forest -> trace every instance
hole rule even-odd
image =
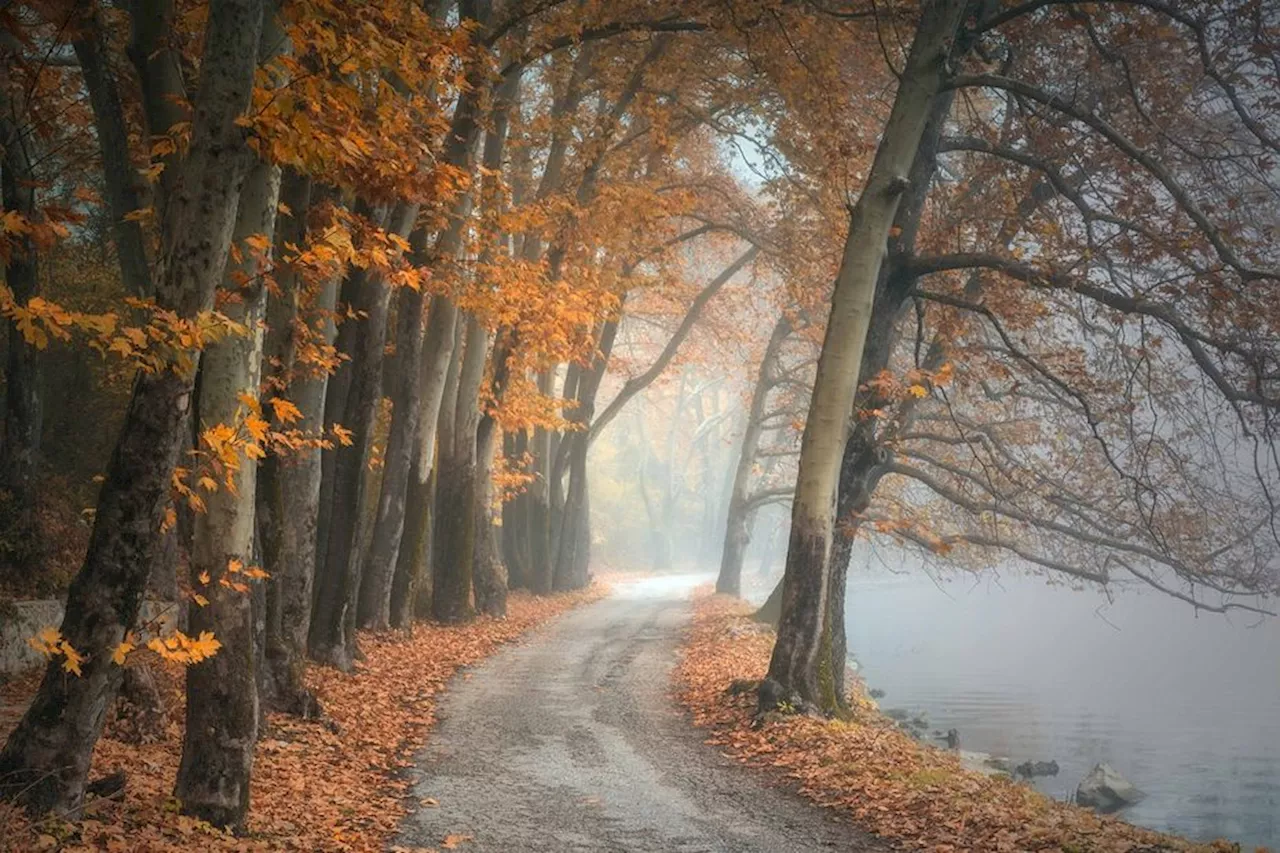
[[[0,623],[16,599],[64,598],[61,618],[29,639],[48,661],[0,750],[0,797],[35,815],[78,815],[92,794],[91,761],[119,696],[134,696],[146,667],[184,667],[180,759],[171,790],[180,813],[240,833],[250,825],[255,752],[276,717],[324,721],[316,672],[361,673],[394,635],[501,622],[514,602],[580,592],[611,570],[716,571],[715,592],[737,598],[754,579],[747,556],[784,569],[762,611],[776,626],[766,673],[751,681],[749,714],[846,720],[860,713],[845,627],[851,553],[869,541],[969,574],[1008,564],[1070,588],[1140,587],[1211,618],[1270,618],[1280,582],[1280,3],[1264,0],[35,0],[0,2],[0,240],[4,423],[0,447]]]

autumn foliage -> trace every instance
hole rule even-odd
[[[322,722],[273,713],[256,749],[252,816],[246,836],[236,838],[177,812],[170,794],[181,751],[182,665],[131,656],[130,665],[153,664],[166,709],[162,736],[149,742],[131,742],[127,708],[119,713],[99,742],[94,758],[95,773],[106,777],[120,769],[128,774],[123,794],[89,800],[82,819],[31,821],[12,805],[0,805],[0,852],[13,853],[40,851],[129,851],[133,853],[175,853],[179,851],[382,851],[391,842],[405,814],[420,805],[409,798],[411,758],[424,744],[435,719],[436,698],[459,669],[475,663],[567,609],[599,598],[607,589],[599,584],[585,590],[549,597],[513,594],[506,620],[484,618],[463,627],[417,624],[410,637],[394,633],[361,635],[361,645],[368,659],[349,675],[330,668],[310,668],[306,680],[330,716]],[[36,685],[35,674],[0,687],[0,732],[7,734]]]
[[[1225,853],[1239,848],[1229,843],[1197,844],[1137,827],[1086,809],[1054,801],[1026,786],[962,769],[956,754],[917,743],[878,710],[856,685],[848,720],[824,720],[802,715],[769,714],[757,728],[755,691],[732,694],[726,690],[737,679],[759,680],[767,670],[774,634],[748,618],[749,608],[742,600],[703,593],[696,598],[694,616],[677,670],[679,696],[697,724],[710,732],[707,741],[738,760],[796,786],[803,795],[825,807],[839,810],[864,827],[907,849],[944,853],[1013,853],[1018,850],[1051,853]]]

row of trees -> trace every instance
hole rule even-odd
[[[220,826],[244,826],[260,710],[318,713],[303,677],[308,660],[348,669],[359,656],[357,629],[408,628],[416,617],[455,623],[504,612],[509,585],[546,593],[588,583],[587,448],[627,403],[667,369],[714,297],[753,269],[761,250],[708,221],[746,200],[720,169],[706,120],[739,107],[714,101],[715,83],[683,75],[698,47],[674,37],[709,27],[660,4],[379,2],[364,4],[222,0],[190,6],[151,0],[121,6],[85,1],[6,8],[7,134],[5,244],[11,424],[3,446],[20,470],[5,481],[24,503],[39,486],[41,428],[26,399],[41,400],[25,369],[53,338],[87,356],[96,349],[135,376],[94,512],[93,533],[59,631],[42,639],[52,657],[36,698],[0,754],[0,788],[37,810],[75,811],[84,797],[90,758],[131,650],[144,644],[193,666],[187,673],[187,731],[175,793],[187,811]],[[112,310],[91,312],[41,296],[29,269],[89,238],[88,217],[104,210],[123,294]],[[596,401],[625,302],[655,313],[670,330],[610,402]],[[144,594],[174,587],[186,609],[181,632],[157,638],[138,619]]]
[[[503,614],[511,586],[543,593],[585,585],[591,563],[590,451],[628,403],[691,355],[754,363],[733,470],[726,463],[710,516],[726,532],[719,589],[737,593],[753,515],[789,495],[792,517],[777,646],[760,702],[840,710],[845,576],[853,535],[861,530],[976,563],[1015,559],[1088,582],[1130,576],[1213,609],[1247,606],[1237,595],[1274,591],[1278,309],[1274,300],[1276,11],[1261,2],[1064,4],[934,0],[917,4],[535,0],[427,2],[64,0],[6,6],[3,91],[6,420],[0,476],[21,507],[34,503],[42,469],[39,373],[46,343],[102,354],[131,385],[93,515],[93,530],[37,698],[0,753],[0,789],[37,809],[75,810],[83,799],[90,757],[131,649],[144,643],[188,664],[186,738],[176,793],[187,811],[219,825],[243,826],[261,707],[315,714],[303,677],[309,660],[348,669],[359,656],[358,631]],[[96,233],[119,271],[114,305],[43,296],[40,272]],[[159,639],[137,621],[145,592],[175,586],[187,612],[183,633]],[[645,453],[635,469],[658,531],[676,500],[672,453],[660,485]],[[704,466],[725,458],[720,398],[699,416]],[[681,382],[671,420],[712,397]],[[643,420],[627,430],[647,451]],[[719,348],[697,338],[709,321]],[[689,376],[731,372],[716,362]]]

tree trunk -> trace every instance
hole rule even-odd
[[[554,489],[568,473],[568,490],[558,514],[558,529],[554,538],[555,552],[553,587],[557,592],[585,587],[588,581],[587,554],[583,553],[583,542],[589,543],[589,518],[586,501],[587,454],[592,429],[585,428],[564,435],[558,448],[551,480]],[[570,412],[571,420],[586,427],[593,424],[596,396],[617,335],[619,319],[611,319],[602,326],[597,353],[588,369],[579,372],[577,383],[572,383],[577,406]]]
[[[267,668],[264,700],[274,709],[305,717],[318,713],[317,702],[304,683],[317,547],[317,517],[320,503],[321,451],[305,450],[287,457],[270,454],[259,466],[257,522],[267,579],[264,659]],[[327,376],[314,374],[311,368],[295,361],[294,323],[313,314],[323,318],[323,342],[332,344],[337,333],[331,315],[337,303],[338,276],[329,277],[314,295],[307,296],[294,270],[280,269],[276,274],[278,293],[268,295],[266,357],[276,365],[276,393],[296,406],[301,417],[292,425],[312,436],[323,432]],[[311,204],[310,180],[289,172],[282,186],[282,200],[294,213],[277,224],[277,247],[287,242],[303,245],[306,213]]]
[[[753,613],[752,620],[777,626],[781,613],[782,604],[783,582],[779,580],[764,603]]]
[[[528,532],[530,563],[530,588],[535,594],[546,595],[552,591],[554,571],[552,544],[552,532],[551,481],[554,466],[552,434],[548,429],[535,428],[530,442],[534,479],[530,484],[527,495]],[[549,395],[554,392],[555,374],[550,370],[538,375],[537,383],[540,394]]]
[[[362,314],[357,322],[350,371],[350,383],[341,423],[350,433],[350,444],[337,447],[333,456],[333,489],[327,529],[320,531],[327,543],[322,574],[317,574],[317,588],[309,635],[309,648],[312,659],[349,672],[357,653],[355,642],[355,618],[363,556],[360,548],[365,521],[361,512],[368,489],[366,474],[373,443],[375,423],[381,395],[382,364],[391,293],[387,280],[377,274],[365,277],[353,307]],[[409,234],[417,215],[417,205],[400,202],[391,216],[390,230],[403,238]]]
[[[405,504],[405,524],[397,555],[390,596],[391,625],[403,629],[410,627],[415,611],[415,602],[419,589],[430,587],[428,558],[431,527],[430,510],[433,491],[437,433],[443,399],[450,384],[449,370],[455,349],[457,311],[451,300],[442,295],[432,299],[422,367],[418,377],[422,386],[419,392],[420,411],[414,450],[413,469],[408,480]]]
[[[236,488],[224,482],[206,498],[206,511],[196,515],[190,562],[190,579],[193,589],[203,589],[210,604],[188,610],[189,633],[196,636],[210,631],[222,645],[214,657],[191,666],[186,673],[186,718],[182,755],[174,794],[185,812],[217,826],[242,831],[249,807],[250,785],[259,714],[252,595],[219,585],[224,579],[231,584],[244,583],[233,569],[253,565],[256,483],[256,461],[246,453],[238,473],[229,474]],[[203,354],[197,402],[201,430],[220,425],[233,425],[254,414],[240,400],[258,397],[262,351],[262,326],[266,292],[260,278],[261,263],[244,241],[255,234],[273,238],[280,185],[280,168],[260,162],[254,166],[241,193],[234,237],[244,260],[227,268],[223,313],[249,330],[245,336],[230,337],[209,346]]]
[[[504,503],[502,509],[502,551],[508,570],[509,587],[513,589],[532,589],[530,524],[528,491],[526,489]],[[508,459],[518,459],[523,457],[528,448],[529,434],[523,431],[514,435],[504,435],[504,449]]]
[[[327,379],[324,403],[323,423],[327,430],[343,424],[347,402],[353,382],[354,356],[359,343],[360,322],[352,315],[367,285],[367,270],[351,267],[343,278],[337,300],[337,316],[344,320],[336,326],[334,345],[337,353],[343,356]],[[321,480],[319,506],[317,517],[317,542],[312,607],[313,617],[325,582],[330,576],[328,568],[329,532],[335,507],[334,500],[338,456],[343,447],[336,444],[321,454]],[[380,225],[385,225],[385,217],[380,216],[363,204],[357,203],[356,213],[366,215]]]
[[[755,510],[749,505],[749,489],[763,427],[763,420],[768,394],[776,383],[775,371],[783,343],[792,330],[789,318],[783,313],[776,322],[761,360],[743,435],[728,505],[725,537],[720,570],[716,586],[716,592],[737,596],[741,596],[741,579],[744,556],[750,541],[751,525]]]
[[[380,630],[388,628],[391,622],[391,588],[405,523],[408,484],[416,453],[423,383],[419,381],[426,331],[425,294],[422,290],[404,289],[401,293],[398,308],[398,330],[396,340],[396,364],[393,373],[391,395],[393,407],[391,425],[386,448],[384,470],[370,550],[361,580],[358,620],[362,627]]]
[[[475,535],[475,549],[473,557],[473,585],[477,610],[489,616],[505,617],[507,607],[508,577],[499,546],[495,518],[495,496],[492,472],[496,443],[491,436],[478,440],[474,513]]]
[[[33,534],[34,479],[40,450],[42,426],[42,399],[40,357],[36,347],[28,343],[14,320],[8,319],[6,336],[4,433],[0,451],[0,485],[8,494],[15,524],[8,533],[12,538],[23,539]],[[0,68],[0,147],[4,150],[0,167],[0,193],[5,211],[14,211],[33,223],[40,221],[35,189],[38,183],[34,170],[35,153],[31,149],[37,137],[29,127],[20,127],[12,117],[20,112],[7,101],[8,73]],[[13,235],[14,246],[5,266],[5,281],[16,305],[24,307],[39,291],[38,254],[35,241],[19,232]],[[8,63],[9,58],[0,53],[0,63]],[[24,572],[37,567],[20,566]]]
[[[433,589],[433,614],[438,621],[452,625],[473,619],[472,595],[476,536],[474,517],[477,485],[476,433],[479,417],[477,401],[488,351],[489,336],[477,319],[473,315],[467,320],[465,350],[461,355],[453,405],[442,407],[439,432],[440,448],[437,467],[434,530],[432,545]]]
[[[473,559],[473,588],[477,610],[495,617],[506,617],[508,577],[499,544],[493,478],[493,470],[499,432],[495,412],[486,406],[479,412],[475,436],[476,480],[473,509],[476,532]],[[518,67],[506,74],[496,90],[482,156],[483,174],[481,203],[496,220],[506,209],[503,187],[497,178],[503,167],[511,114],[520,92],[521,71]],[[492,406],[496,408],[502,404],[508,381],[510,354],[518,340],[518,329],[507,328],[500,330],[492,347],[490,393]],[[506,234],[496,234],[481,254],[479,261],[482,268],[494,261],[499,252],[508,253]]]
[[[60,634],[85,660],[80,678],[67,677],[60,660],[51,660],[36,696],[0,754],[0,779],[6,793],[27,803],[32,812],[73,812],[82,802],[91,754],[119,681],[120,670],[111,655],[134,624],[156,551],[193,387],[193,364],[178,364],[171,370],[139,375],[98,500],[94,528],[84,563],[69,591]],[[161,273],[155,292],[160,306],[188,319],[209,308],[224,270],[248,154],[243,131],[236,123],[249,104],[263,13],[263,0],[216,0],[210,4],[190,146],[161,219]],[[190,363],[194,353],[178,353]]]
[[[783,591],[782,612],[768,675],[770,689],[761,691],[762,711],[781,698],[794,697],[828,712],[838,706],[830,673],[830,635],[827,614],[828,563],[835,522],[836,488],[861,359],[886,244],[935,96],[943,85],[947,56],[966,4],[963,0],[936,0],[925,6],[893,106],[864,189],[850,215],[849,230],[820,358],[802,443]]]
[[[98,4],[80,2],[83,17],[73,46],[88,92],[101,154],[103,181],[111,219],[112,234],[125,287],[136,296],[148,296],[153,288],[146,239],[139,220],[128,215],[142,209],[145,190],[131,157],[128,128],[119,92],[119,85],[110,62],[105,29]]]
[[[406,522],[397,556],[390,597],[390,625],[404,631],[411,627],[415,614],[414,602],[425,573],[424,568],[427,564],[430,535],[430,496],[433,485],[430,470],[430,462],[426,463],[426,481],[420,482],[424,464],[422,455],[416,453],[407,491],[406,504]]]
[[[397,352],[400,357],[397,372],[398,381],[392,390],[393,408],[383,476],[366,572],[361,582],[359,609],[360,624],[373,628],[387,628],[391,622],[391,595],[407,510],[410,469],[420,451],[420,426],[424,415],[422,394],[427,394],[428,405],[435,401],[436,383],[441,381],[450,355],[442,344],[451,339],[453,316],[448,316],[453,304],[442,298],[436,300],[441,316],[430,333],[436,335],[429,346],[425,314],[425,292],[414,290],[402,295]],[[479,67],[468,74],[471,86],[457,101],[443,156],[447,163],[471,173],[472,152],[479,135],[480,87],[484,83]],[[425,265],[453,264],[462,247],[465,224],[471,210],[471,194],[465,191],[456,199],[449,226],[440,234],[432,258],[428,259],[426,230],[416,229],[411,236],[416,264]],[[464,14],[476,14],[479,10],[463,10]],[[419,469],[424,479],[429,472]]]

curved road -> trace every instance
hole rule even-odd
[[[414,794],[439,805],[418,808],[405,823],[399,844],[435,848],[449,836],[471,836],[457,848],[469,851],[679,851],[853,851],[882,853],[888,846],[726,758],[706,744],[670,698],[670,677],[682,628],[689,616],[688,592],[701,578],[659,578],[617,585],[611,597],[569,613],[453,681],[441,702],[439,723],[418,763],[420,779]]]

